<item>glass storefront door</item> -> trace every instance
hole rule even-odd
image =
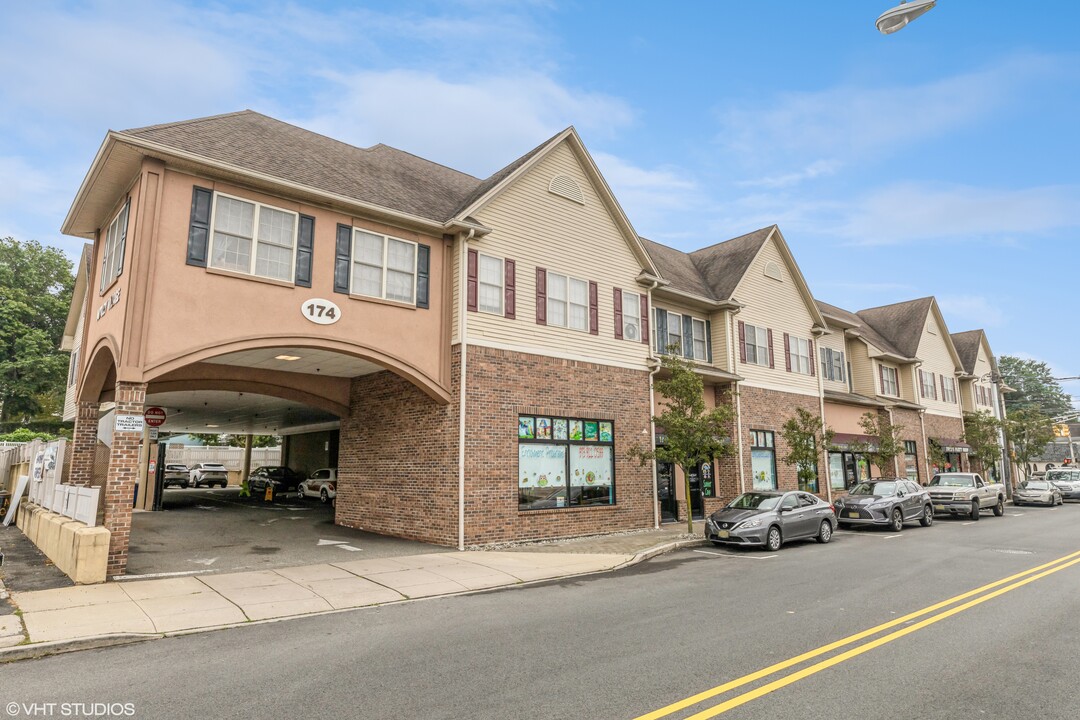
[[[660,506],[661,522],[668,522],[677,520],[677,504],[675,492],[675,476],[673,464],[658,461],[656,465],[657,479],[657,497]]]

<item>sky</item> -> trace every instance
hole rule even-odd
[[[995,353],[1047,361],[1057,376],[1080,376],[1080,328],[1074,284],[1080,280],[1080,43],[1080,4],[1056,0],[1034,3],[946,0],[897,34],[880,35],[873,20],[899,0],[648,2],[588,2],[473,0],[369,2],[20,2],[0,0],[0,188],[0,235],[54,245],[74,258],[82,240],[63,236],[58,229],[106,132],[249,108],[361,147],[384,143],[484,178],[567,126],[574,124],[639,234],[686,252],[777,223],[817,299],[854,310],[935,295],[951,332],[985,328]],[[1080,402],[1080,381],[1062,384]]]

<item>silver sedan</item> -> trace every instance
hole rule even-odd
[[[1059,488],[1054,484],[1045,480],[1027,480],[1022,482],[1014,493],[1013,504],[1017,506],[1027,504],[1040,504],[1052,506],[1063,504],[1063,497]]]

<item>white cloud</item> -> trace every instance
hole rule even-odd
[[[818,160],[811,163],[801,170],[783,174],[736,182],[736,185],[753,187],[757,186],[769,188],[783,188],[798,184],[803,181],[835,174],[842,164],[834,160]]]
[[[488,75],[450,81],[432,72],[395,70],[326,75],[333,85],[319,104],[321,111],[316,116],[295,119],[301,125],[361,147],[381,142],[484,178],[573,123],[582,132],[604,136],[632,121],[632,111],[622,100],[608,96],[570,88],[543,74]]]
[[[979,295],[946,295],[936,296],[942,313],[954,327],[969,326],[984,328],[1003,326],[1008,318],[1003,311],[986,297]]]

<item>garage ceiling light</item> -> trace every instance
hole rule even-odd
[[[283,354],[275,357],[275,359],[286,361],[293,361],[301,359],[301,357],[291,355]]]
[[[206,427],[211,428],[216,428],[220,426],[216,424],[215,424],[207,424]]]

